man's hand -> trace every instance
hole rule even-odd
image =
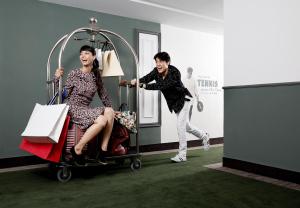
[[[139,81],[135,79],[132,79],[134,80],[130,80],[132,81],[130,82],[132,86],[134,86],[139,85]]]

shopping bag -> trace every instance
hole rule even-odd
[[[51,105],[55,104],[55,102],[59,94],[58,92],[58,90],[52,98],[51,98],[47,104],[47,105]],[[68,94],[67,90],[65,89],[67,88],[63,88],[62,91],[62,104],[66,98],[67,98]]]
[[[103,53],[102,61],[102,65],[103,69],[101,76],[103,77],[112,76],[124,76],[124,74],[119,61],[114,50],[108,50]]]
[[[101,49],[95,48],[96,54],[96,59],[98,60],[99,66],[98,68],[101,70],[103,69],[102,64],[104,63],[102,62],[103,54],[104,54]]]
[[[114,122],[112,131],[111,136],[109,142],[108,148],[112,156],[113,155],[123,155],[127,153],[130,140],[130,136],[129,132],[126,127],[117,122]]]
[[[59,139],[67,114],[69,108],[66,104],[50,105],[41,105],[37,103],[36,104],[25,129],[21,136],[28,141],[32,142],[41,143],[58,143]]]
[[[133,133],[137,133],[136,124],[136,113],[129,110],[128,111],[128,107],[126,103],[122,103],[119,108],[119,111],[115,111],[115,115],[114,117],[116,121],[125,127],[131,132]]]
[[[33,143],[23,138],[19,147],[21,149],[26,151],[43,159],[53,162],[59,162],[60,160],[64,145],[67,136],[68,128],[70,120],[70,116],[67,116],[64,123],[62,131],[60,135],[59,142],[55,144],[53,143]]]
[[[115,120],[121,124],[122,125],[126,127],[129,131],[133,133],[137,133],[136,124],[136,113],[134,112],[129,111],[125,111],[119,112],[121,111],[115,111]]]

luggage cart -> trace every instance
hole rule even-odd
[[[111,38],[116,38],[120,40],[129,50],[134,60],[135,67],[137,79],[139,75],[139,63],[138,58],[135,51],[132,47],[123,37],[118,34],[111,31],[107,30],[97,27],[97,19],[93,18],[90,18],[90,23],[89,27],[82,27],[62,36],[55,44],[51,50],[48,57],[47,66],[47,82],[46,80],[48,96],[48,103],[57,93],[57,102],[58,104],[62,102],[62,78],[60,78],[59,83],[58,91],[55,93],[55,87],[50,75],[51,70],[50,62],[51,64],[51,58],[55,50],[60,47],[58,57],[58,67],[62,69],[62,59],[64,50],[66,46],[72,38],[77,41],[87,41],[92,44],[92,46],[98,45],[99,47],[102,43],[102,46],[109,45],[116,53],[118,60],[119,56],[117,50]],[[135,138],[135,148],[131,149],[127,154],[118,156],[111,156],[104,158],[108,161],[115,161],[117,164],[122,165],[126,159],[130,159],[130,166],[132,170],[136,170],[141,168],[141,164],[139,148],[139,91],[138,87],[130,89],[130,84],[124,83],[121,84],[121,78],[119,75],[119,92],[118,90],[119,106],[121,103],[121,87],[126,87],[126,93],[127,103],[129,106],[129,90],[135,90],[136,95],[136,99],[135,101],[136,107],[135,111],[136,115],[136,126],[137,132],[134,134]],[[50,163],[49,166],[50,168],[55,170],[56,172],[57,179],[62,182],[68,182],[72,177],[72,168],[78,167],[75,163],[64,160],[63,155],[61,161],[58,163]],[[98,166],[103,164],[99,163],[95,157],[95,161],[92,160],[84,165],[84,167],[91,166]],[[89,36],[89,38],[80,38],[73,36],[76,34],[84,34]]]

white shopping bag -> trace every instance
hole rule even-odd
[[[103,54],[102,60],[102,64],[103,70],[101,75],[102,77],[117,76],[124,76],[124,74],[119,61],[114,50],[109,50],[111,51],[105,51]]]
[[[103,69],[102,62],[102,57],[104,53],[103,53],[101,49],[96,49],[98,48],[95,49],[96,53],[96,57],[98,61],[99,65],[99,69],[102,70]]]
[[[51,105],[41,105],[37,103],[36,104],[25,129],[21,136],[25,139],[31,142],[40,143],[58,143],[59,138],[66,118],[69,107],[65,104]]]

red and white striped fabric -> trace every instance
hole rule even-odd
[[[78,143],[82,137],[85,132],[81,129],[79,128],[77,124],[72,123],[68,130],[67,137],[65,144],[65,155],[68,159],[71,156],[70,149]],[[87,149],[87,143],[83,149],[83,151],[86,151]]]

